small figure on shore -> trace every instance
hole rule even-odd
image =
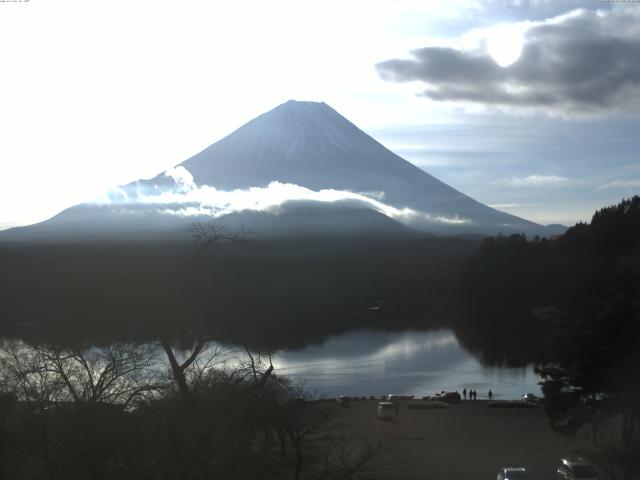
[[[493,395],[492,390],[489,390],[488,393],[488,397],[491,402]]]
[[[475,389],[474,389],[472,390],[471,391],[471,398],[474,402],[477,398],[477,393]]]
[[[465,387],[463,390],[463,399],[466,400],[467,398],[467,391]]]

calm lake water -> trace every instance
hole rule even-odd
[[[390,332],[359,330],[332,337],[321,345],[309,346],[303,350],[279,353],[273,360],[277,372],[303,384],[308,393],[318,397],[331,397],[339,395],[371,395],[394,394],[424,396],[445,390],[477,389],[479,399],[485,398],[490,388],[497,399],[518,399],[526,392],[541,393],[532,366],[522,368],[486,367],[460,346],[454,333],[449,330]]]
[[[358,330],[330,337],[322,344],[308,346],[299,350],[277,352],[273,356],[273,363],[277,373],[288,377],[304,388],[306,394],[320,398],[341,395],[362,396],[391,394],[423,396],[432,395],[442,390],[462,392],[463,388],[477,390],[479,398],[486,398],[489,388],[497,399],[519,399],[523,393],[530,392],[540,394],[538,379],[531,366],[519,368],[485,366],[474,356],[461,347],[453,331],[443,330],[387,332],[376,330]],[[201,353],[203,359],[207,359],[207,350],[212,354],[218,347],[223,351],[218,367],[236,369],[246,357],[243,347],[213,343]],[[168,369],[166,356],[157,342],[148,343],[153,360],[161,369]],[[1,343],[0,353],[11,345],[25,346],[20,340],[6,340]],[[182,360],[191,353],[187,351],[176,352]]]

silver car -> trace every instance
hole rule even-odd
[[[574,460],[564,458],[566,459],[561,459],[561,465],[557,468],[556,480],[598,480],[598,476],[594,467],[586,461],[580,458]]]
[[[497,475],[497,480],[531,480],[531,478],[527,471],[525,467],[504,467],[500,469]]]

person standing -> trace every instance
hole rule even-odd
[[[493,395],[491,388],[488,392],[488,397],[491,402]]]
[[[466,400],[467,398],[467,391],[465,387],[463,390],[463,399]]]

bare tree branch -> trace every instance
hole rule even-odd
[[[212,222],[208,223],[196,222],[191,225],[190,231],[196,242],[197,246],[194,255],[200,254],[203,250],[213,247],[220,251],[226,252],[225,246],[230,244],[245,248],[251,247],[251,241],[254,234],[253,230],[247,229],[242,226],[237,230],[233,232],[226,232],[224,227],[218,224]]]

